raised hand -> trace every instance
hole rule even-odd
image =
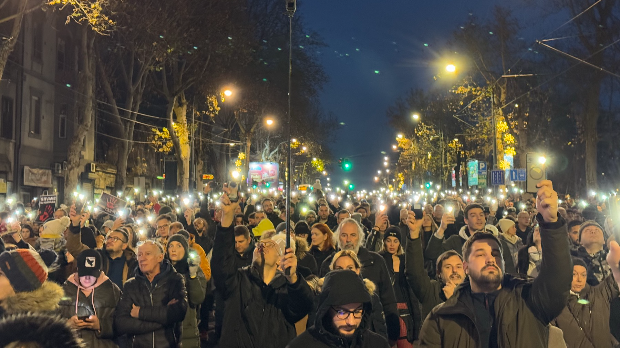
[[[556,222],[558,219],[557,215],[558,213],[558,197],[557,193],[553,189],[552,182],[549,180],[543,180],[537,185],[538,189],[536,200],[536,206],[538,211],[542,216],[544,221],[550,223]]]
[[[424,220],[422,219],[416,220],[415,213],[416,212],[410,211],[409,210],[407,219],[407,223],[409,230],[411,239],[415,239],[419,238],[420,234],[421,227]]]
[[[613,275],[616,280],[616,282],[620,283],[620,247],[617,241],[613,241],[609,243],[609,252],[606,259],[611,269]]]
[[[289,275],[285,276],[289,282],[292,284],[296,283],[297,279],[297,275],[296,271],[297,265],[297,259],[294,253],[292,248],[287,248],[285,254],[281,260],[281,267],[283,270],[290,269]]]

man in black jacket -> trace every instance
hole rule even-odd
[[[297,272],[297,260],[291,248],[285,250],[285,246],[270,240],[262,240],[254,249],[252,266],[237,269],[235,261],[234,234],[232,224],[237,203],[230,202],[227,193],[221,197],[223,213],[222,221],[217,230],[212,260],[213,277],[217,290],[221,291],[226,302],[222,331],[219,347],[242,347],[282,348],[296,336],[295,324],[310,312],[313,306],[313,295],[309,286]],[[289,276],[280,270],[290,269]]]
[[[353,218],[344,219],[334,234],[334,238],[338,243],[339,250],[354,250],[362,264],[362,274],[363,278],[369,279],[377,286],[376,290],[381,300],[383,307],[389,340],[395,342],[398,338],[400,330],[399,316],[397,311],[396,298],[388,270],[385,261],[382,256],[363,247],[364,241],[364,235],[360,225]],[[329,271],[329,267],[333,259],[333,254],[325,259],[321,266],[320,272],[321,276],[325,276]]]
[[[255,246],[253,239],[250,234],[250,232],[246,226],[234,226],[235,244],[235,267],[238,268],[246,267],[251,265]]]
[[[138,253],[139,270],[134,278],[128,280],[116,309],[115,326],[119,334],[127,334],[133,347],[178,347],[181,342],[181,326],[186,314],[188,305],[183,276],[175,271],[171,264],[164,257],[163,246],[156,241],[148,240],[139,244]]]
[[[294,348],[353,347],[357,348],[370,347],[374,348],[389,347],[388,342],[380,335],[369,330],[368,325],[372,309],[371,298],[361,278],[355,273],[349,270],[333,270],[325,278],[322,291],[319,298],[319,304],[313,326],[292,341],[287,347]]]
[[[423,325],[420,339],[421,347],[547,347],[549,340],[549,323],[560,314],[566,304],[572,280],[572,263],[566,240],[566,223],[557,213],[558,199],[550,181],[546,180],[538,184],[539,190],[537,196],[538,221],[540,226],[542,242],[545,250],[539,276],[534,280],[519,279],[505,274],[501,243],[492,233],[474,233],[463,246],[464,269],[469,279],[457,287],[454,295],[432,310]]]
[[[269,198],[267,198],[263,200],[262,205],[267,218],[276,226],[281,223],[284,222],[278,215],[274,210],[274,202]]]
[[[321,203],[318,207],[318,220],[315,222],[326,224],[332,231],[336,229],[338,225],[336,218],[334,215],[330,214],[330,209],[328,205],[324,203]]]

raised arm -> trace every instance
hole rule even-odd
[[[234,243],[235,243],[232,223],[234,219],[234,213],[237,203],[231,203],[226,193],[222,196],[223,208],[223,215],[221,224],[217,226],[216,238],[215,239],[211,263],[212,263],[212,276],[215,282],[216,288],[223,293],[225,300],[229,295],[238,285],[237,274],[234,259]]]
[[[69,233],[66,234],[66,248],[69,253],[75,257],[77,257],[81,252],[90,248],[81,242],[81,216],[76,213],[75,206],[71,206],[69,217],[71,221],[71,225],[69,227]]]
[[[547,324],[561,313],[566,304],[572,280],[572,262],[566,240],[567,230],[566,222],[558,214],[558,195],[553,189],[551,181],[545,180],[540,183],[537,195],[537,209],[539,213],[537,217],[539,222],[542,248],[544,252],[542,256],[541,270],[539,275],[534,281],[530,293],[525,293],[528,306],[539,320]]]
[[[430,277],[424,268],[424,262],[422,240],[420,237],[420,229],[415,229],[415,213],[409,211],[408,224],[413,226],[408,228],[409,232],[405,255],[405,271],[409,285],[414,293],[422,304],[431,299],[433,290]]]

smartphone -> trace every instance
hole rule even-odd
[[[414,215],[415,213],[415,218],[418,219],[422,219],[424,216],[423,210],[421,209],[413,209]]]
[[[79,318],[77,319],[83,321],[87,320],[90,316],[91,315],[87,315],[85,316],[80,316],[76,317]]]
[[[231,202],[237,202],[239,198],[238,195],[238,190],[237,183],[233,182],[232,182],[228,184],[229,189],[230,187],[229,193],[229,198]]]

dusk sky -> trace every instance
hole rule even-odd
[[[488,18],[495,5],[511,5],[525,29],[523,34],[530,39],[540,38],[558,25],[557,17],[545,22],[523,14],[542,13],[543,9],[511,2],[494,0],[456,1],[430,1],[398,0],[394,1],[364,0],[317,0],[307,1],[299,0],[297,14],[302,16],[307,27],[319,33],[328,46],[320,51],[321,61],[330,80],[322,92],[321,105],[326,113],[332,113],[339,122],[345,122],[336,133],[336,139],[331,148],[335,161],[331,173],[332,186],[342,186],[343,180],[347,179],[355,183],[358,188],[372,188],[373,178],[383,162],[381,151],[390,152],[397,132],[387,124],[386,109],[413,88],[430,88],[435,82],[432,77],[437,71],[433,65],[440,59],[443,51],[442,45],[472,14],[480,18]],[[354,169],[346,175],[338,166],[337,160],[342,157],[349,157],[353,163]]]

